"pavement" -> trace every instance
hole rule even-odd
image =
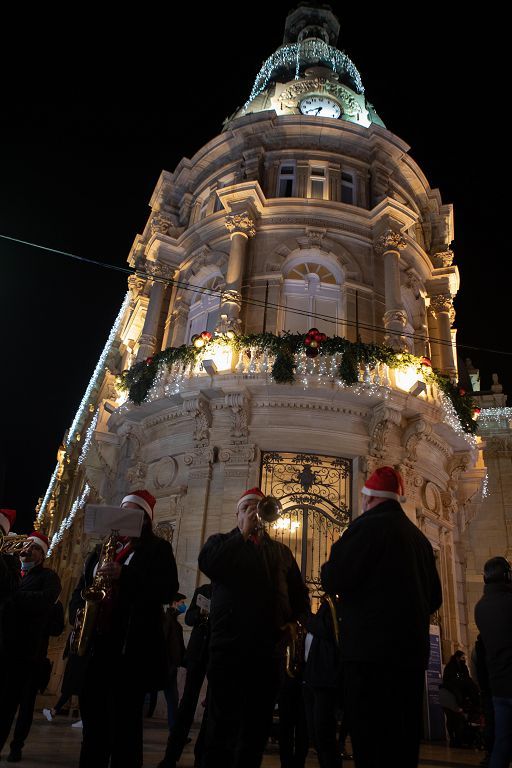
[[[71,715],[58,717],[49,723],[42,714],[42,707],[49,704],[38,704],[31,733],[23,751],[22,768],[39,768],[43,766],[50,768],[77,768],[81,741],[81,729],[70,727],[78,719]],[[421,747],[419,768],[470,768],[478,766],[483,756],[483,752],[467,749],[451,749],[442,743],[423,743]],[[155,768],[163,755],[167,738],[166,720],[158,717],[145,720],[144,745],[144,768]],[[277,745],[270,743],[262,764],[262,768],[280,768],[280,764]],[[187,746],[179,765],[183,768],[193,768],[193,746],[197,731],[192,731],[192,743]],[[307,762],[307,768],[317,768],[318,764],[315,753],[311,749]],[[5,761],[8,751],[8,743],[3,751],[3,759],[0,765],[9,765]],[[393,768],[393,753],[390,745],[389,767]],[[349,768],[355,765],[353,761],[349,760],[343,762]]]

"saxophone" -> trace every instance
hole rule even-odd
[[[295,678],[300,671],[304,663],[306,628],[298,621],[288,623],[287,628],[289,636],[285,651],[285,670],[288,677]]]
[[[100,568],[107,563],[114,562],[119,535],[118,531],[113,531],[103,543],[96,574],[91,585],[83,590],[81,595],[85,602],[85,606],[77,611],[70,646],[70,652],[82,657],[87,653],[92,637],[97,626],[101,608],[111,600],[113,591],[111,578],[99,573]]]

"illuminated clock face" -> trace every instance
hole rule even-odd
[[[319,96],[313,95],[302,99],[299,105],[300,111],[305,115],[322,117],[339,118],[341,111],[340,105],[334,100],[324,96]]]

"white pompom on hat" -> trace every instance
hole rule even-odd
[[[49,545],[49,540],[47,536],[38,531],[34,531],[27,537],[27,541],[31,541],[42,549],[44,553],[45,557],[46,557],[48,551]]]
[[[2,508],[4,509],[0,509],[0,527],[3,531],[6,536],[14,524],[16,519],[16,511],[11,509],[6,509]]]
[[[156,502],[156,498],[148,491],[144,489],[133,491],[122,499],[121,506],[125,503],[131,502],[136,504],[148,514],[151,520],[153,519],[153,512]]]
[[[237,512],[241,503],[246,500],[255,499],[259,500],[265,498],[264,494],[259,488],[255,487],[245,491],[239,499],[237,503]]]
[[[401,502],[405,502],[406,498],[404,494],[404,485],[402,477],[399,472],[393,468],[388,466],[377,468],[366,481],[361,493],[369,496],[383,498],[392,499]]]

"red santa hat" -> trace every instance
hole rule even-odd
[[[361,493],[369,496],[389,499],[393,499],[399,502],[405,502],[406,498],[404,494],[404,484],[400,473],[393,468],[388,466],[377,468],[373,473],[366,481]]]
[[[3,529],[4,534],[7,535],[14,524],[16,519],[16,511],[11,509],[0,509],[0,528]]]
[[[49,546],[49,541],[48,537],[39,531],[34,531],[27,537],[27,541],[32,541],[36,545],[40,547],[43,551],[46,558]]]
[[[245,491],[240,498],[237,503],[237,511],[243,501],[251,499],[255,499],[259,500],[265,498],[265,496],[259,488],[255,487]]]
[[[156,498],[148,491],[144,489],[133,491],[122,499],[121,506],[125,503],[132,502],[136,504],[141,508],[149,515],[150,519],[153,519],[153,510],[156,503]]]

